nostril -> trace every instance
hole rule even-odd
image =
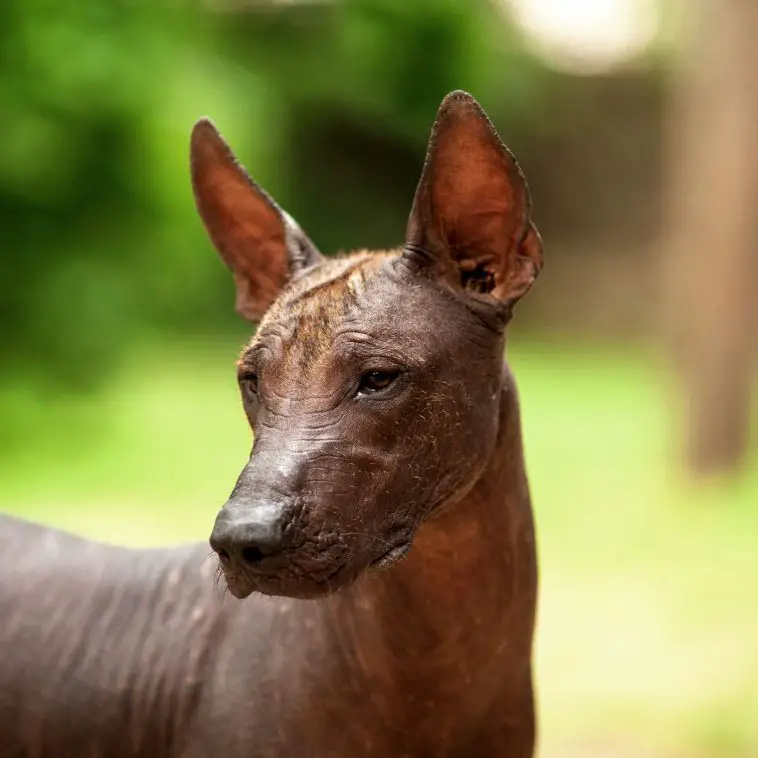
[[[220,548],[217,552],[219,558],[222,564],[226,565],[230,563],[231,559],[230,555],[226,549]]]
[[[259,563],[266,556],[258,546],[248,546],[242,549],[242,554],[243,560],[248,563]]]
[[[235,505],[231,500],[218,515],[210,540],[211,547],[217,553],[219,561],[225,571],[238,570],[244,566],[254,567],[259,571],[263,562],[268,563],[269,558],[281,552],[286,546],[284,523],[285,507],[275,504],[261,504],[253,505],[245,503]]]

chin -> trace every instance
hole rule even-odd
[[[255,593],[268,596],[298,599],[316,599],[328,596],[350,585],[362,571],[351,563],[345,563],[330,569],[323,570],[316,573],[308,573],[295,564],[283,567],[274,573],[258,573],[251,570],[241,573],[230,574],[224,571],[224,575],[229,592],[236,598],[244,599]]]
[[[333,566],[320,566],[317,572],[307,570],[295,559],[275,572],[261,573],[251,569],[243,573],[231,573],[223,572],[229,592],[236,598],[244,599],[255,593],[268,596],[298,599],[317,599],[329,596],[352,585],[360,576],[390,569],[404,558],[411,549],[410,541],[396,546],[385,552],[365,560],[352,559],[349,555],[345,561]]]

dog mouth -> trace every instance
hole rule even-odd
[[[240,573],[232,573],[222,570],[224,580],[229,593],[235,598],[239,600],[243,600],[252,594],[256,589],[255,582],[251,581],[248,577]]]
[[[329,556],[322,553],[307,560],[292,560],[292,555],[285,561],[272,561],[267,564],[232,567],[222,561],[220,567],[228,590],[236,599],[244,599],[255,593],[266,595],[306,599],[326,596],[351,583],[361,572],[349,557],[349,551],[345,549]],[[392,544],[377,557],[364,564],[365,569],[372,571],[382,571],[390,568],[407,556],[412,546],[410,538]]]
[[[412,542],[405,541],[397,545],[391,547],[377,558],[371,561],[369,565],[371,569],[385,570],[394,565],[407,556],[410,551]]]
[[[328,549],[312,552],[296,551],[231,566],[228,561],[220,561],[220,567],[229,593],[237,599],[244,599],[254,594],[305,599],[321,597],[332,593],[348,582],[351,574],[349,552],[345,545],[333,545]]]
[[[301,599],[309,599],[321,597],[331,594],[345,584],[342,578],[346,566],[340,565],[328,573],[317,576],[306,574],[296,574],[285,570],[274,573],[263,573],[251,571],[223,572],[228,590],[236,599],[244,599],[254,594]]]

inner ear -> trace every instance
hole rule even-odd
[[[275,203],[273,199],[252,180],[210,120],[201,118],[192,130],[190,158],[192,185],[198,211],[211,240],[225,263],[233,273],[236,287],[236,310],[249,320],[258,321],[277,297],[290,276],[324,259],[294,220]]]
[[[515,158],[501,141],[493,125],[474,98],[463,92],[453,92],[443,100],[432,130],[427,155],[408,224],[406,255],[425,265],[432,264],[452,278],[466,291],[491,295],[511,305],[526,292],[541,268],[542,258],[539,236],[530,221],[530,199],[526,182]]]
[[[478,264],[465,261],[460,263],[460,283],[465,290],[481,294],[487,294],[491,293],[495,290],[496,284],[495,273],[483,263]]]

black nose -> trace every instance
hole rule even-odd
[[[284,507],[272,504],[266,504],[247,507],[232,507],[228,504],[218,515],[210,540],[211,547],[217,553],[224,567],[233,568],[235,564],[260,565],[268,558],[281,552],[285,546],[285,519],[286,513]]]

